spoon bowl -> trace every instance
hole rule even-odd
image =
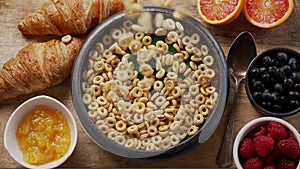
[[[227,63],[229,68],[229,71],[235,82],[235,87],[234,96],[230,112],[228,121],[222,143],[219,153],[217,157],[217,163],[221,168],[229,167],[232,163],[233,133],[235,113],[235,109],[237,100],[240,83],[243,79],[245,79],[248,66],[256,55],[256,46],[255,41],[251,33],[247,32],[241,32],[237,37],[232,44],[229,51],[227,59]]]

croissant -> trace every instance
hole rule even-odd
[[[41,8],[30,14],[25,17],[22,22],[18,24],[18,29],[25,35],[55,35],[59,36],[70,35],[80,35],[86,33],[89,29],[93,28],[106,18],[122,10],[124,6],[122,0],[50,0],[50,1],[41,6]]]
[[[82,43],[82,39],[76,38],[71,38],[70,41],[52,40],[46,42],[38,43],[36,42],[29,45],[20,50],[17,55],[13,57],[3,64],[3,66],[0,70],[0,101],[5,99],[17,97],[17,96],[43,90],[48,87],[56,85],[60,83],[69,76],[72,68],[73,62],[77,54]]]

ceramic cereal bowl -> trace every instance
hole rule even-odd
[[[130,14],[118,13],[102,23],[89,34],[80,51],[74,65],[72,75],[72,100],[78,116],[87,133],[97,145],[114,154],[124,157],[142,159],[154,159],[179,154],[200,143],[204,143],[216,129],[224,110],[227,97],[228,81],[227,64],[222,49],[214,38],[198,21],[188,16],[179,16],[171,9],[156,7],[145,7],[143,12]]]
[[[77,141],[77,127],[74,118],[72,114],[67,107],[57,100],[51,97],[43,95],[41,95],[32,98],[26,101],[22,104],[13,112],[8,121],[4,133],[4,146],[7,151],[13,158],[16,161],[21,165],[27,168],[53,168],[57,167],[66,161],[71,155],[76,145]],[[23,153],[20,148],[18,144],[16,133],[19,125],[23,119],[29,112],[33,110],[35,106],[44,106],[51,109],[60,111],[64,116],[69,126],[70,132],[70,144],[68,149],[64,156],[63,156],[57,160],[52,161],[44,164],[38,165],[33,165],[28,163],[24,161],[23,157]]]

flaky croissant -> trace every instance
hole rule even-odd
[[[44,4],[41,8],[34,12],[26,16],[22,22],[18,24],[18,29],[25,35],[56,35],[60,36],[69,35],[78,35],[86,33],[89,29],[93,28],[106,18],[122,10],[124,7],[122,0],[51,0]]]
[[[69,42],[65,42],[58,40],[51,40],[46,42],[40,43],[33,43],[21,49],[15,57],[13,57],[3,64],[3,66],[0,70],[0,101],[5,99],[17,97],[17,96],[43,90],[48,87],[56,85],[60,83],[67,78],[70,74],[72,68],[73,62],[79,50],[82,43],[82,39],[76,38],[71,38]]]

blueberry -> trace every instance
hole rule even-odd
[[[261,81],[256,81],[253,83],[253,87],[257,90],[260,91],[264,89],[265,88],[265,84]]]
[[[290,105],[292,109],[298,108],[300,105],[299,101],[295,100],[291,100],[289,101],[289,105]]]
[[[260,67],[259,69],[259,73],[262,74],[268,73],[267,72],[267,71],[266,67]]]
[[[291,72],[291,67],[288,65],[284,65],[281,67],[285,72],[286,74],[290,74]]]
[[[255,91],[257,92],[253,92],[253,97],[256,101],[260,101],[261,100],[261,96],[262,94],[263,93],[259,92]]]
[[[299,92],[297,91],[289,91],[287,96],[291,99],[295,99],[296,100],[300,98],[299,96]]]
[[[264,65],[268,65],[272,64],[272,60],[270,56],[266,55],[268,56],[264,56],[262,60],[262,64]]]
[[[280,80],[284,78],[285,76],[285,72],[282,68],[278,68],[280,69],[277,69],[274,75],[276,79]]]
[[[266,83],[269,83],[270,81],[270,75],[267,73],[266,73],[262,75],[262,81]]]
[[[295,90],[300,91],[300,83],[296,83],[294,86]]]
[[[259,76],[260,72],[260,70],[256,67],[255,67],[251,69],[250,74],[254,77],[255,77]]]
[[[288,78],[286,78],[285,80],[284,78],[283,84],[285,88],[291,88],[292,87],[294,83],[292,79]]]
[[[296,82],[300,82],[300,72],[293,72],[292,75],[292,79]]]
[[[262,100],[266,101],[270,101],[272,97],[271,93],[267,92],[263,92],[261,96],[262,98]]]
[[[282,107],[282,106],[278,104],[274,104],[273,107],[273,109],[277,112],[281,111]]]
[[[274,90],[279,93],[282,93],[284,91],[283,87],[281,83],[276,83],[274,86]]]
[[[298,60],[297,60],[294,58],[290,58],[288,61],[288,65],[290,66],[292,70],[298,70],[299,68],[299,64]]]
[[[280,97],[279,93],[275,92],[274,92],[272,93],[271,94],[271,100],[275,102],[277,102],[280,98]]]
[[[272,66],[268,68],[268,72],[270,75],[274,75],[276,73],[277,69],[277,67],[276,66]]]
[[[277,57],[276,57],[278,61],[284,64],[288,61],[288,55],[284,52],[278,52],[277,55]]]

